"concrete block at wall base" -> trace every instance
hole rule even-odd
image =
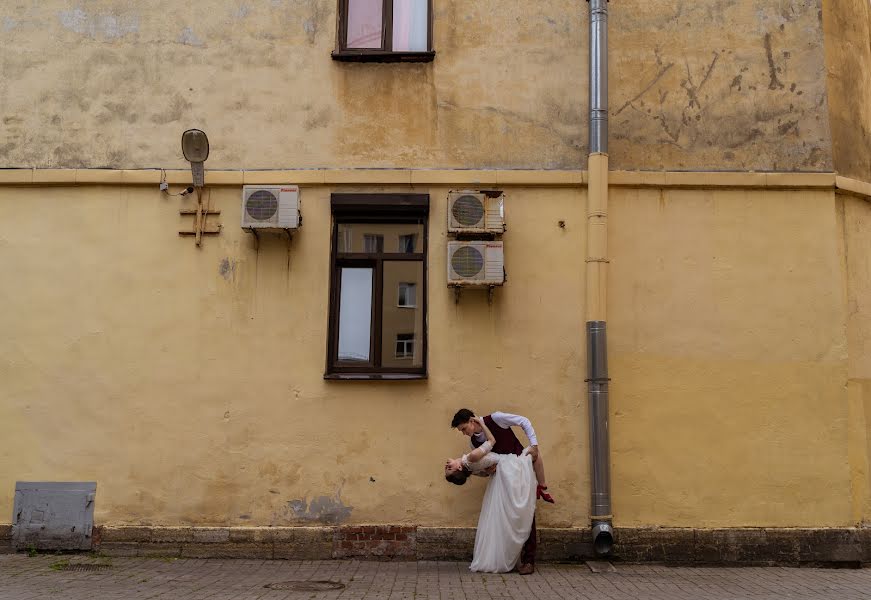
[[[154,528],[145,526],[102,526],[98,528],[101,530],[100,540],[102,544],[111,543],[132,542],[143,543],[152,541],[151,535]]]
[[[589,529],[571,528],[560,529],[556,528],[538,529],[537,560],[543,562],[579,562],[588,560],[594,555],[592,542]],[[474,545],[474,531],[473,529],[472,542]]]
[[[261,543],[243,542],[226,542],[222,543],[190,543],[181,545],[181,558],[236,558],[242,556],[253,559],[272,559],[274,555],[272,542]]]
[[[194,544],[224,544],[230,541],[230,532],[229,528],[211,527],[199,527],[193,529],[192,534]]]
[[[669,564],[768,566],[794,566],[824,564],[858,565],[867,561],[871,547],[871,536],[864,529],[740,528],[718,529],[689,529],[669,528],[627,529],[619,528],[615,533],[614,559],[627,562],[661,562]]]
[[[194,541],[194,527],[153,527],[151,534],[151,541],[158,543],[181,543]],[[195,528],[199,530],[202,529],[210,530],[212,528]]]
[[[273,529],[274,558],[292,560],[325,560],[333,557],[335,527],[282,527]]]
[[[151,542],[138,544],[136,556],[140,557],[159,558],[181,558],[182,545],[180,543],[168,542]],[[102,552],[102,548],[99,550]]]
[[[354,526],[300,527],[173,527],[109,526],[95,528],[94,549],[111,556],[226,558],[265,558],[300,560],[321,560],[333,558],[356,558],[380,560],[471,560],[476,532],[474,528],[448,528],[395,525],[359,525]],[[702,529],[682,528],[615,528],[615,545],[608,559],[617,562],[649,562],[690,565],[778,565],[782,566],[871,564],[871,528],[813,529],[757,528]],[[579,562],[595,558],[588,528],[539,528],[538,561],[543,562]],[[11,526],[0,526],[0,553],[11,546]]]
[[[613,554],[626,562],[660,562],[689,563],[694,562],[695,530],[681,528],[659,529],[615,529]],[[589,539],[590,535],[589,530],[579,530]]]
[[[274,540],[274,528],[266,527],[233,527],[229,529],[229,541],[241,543],[272,543]]]
[[[99,547],[99,553],[104,556],[115,557],[135,557],[139,556],[139,550],[140,544],[135,542],[103,542]]]
[[[417,548],[417,556],[419,560],[442,560],[471,561],[474,548],[475,535],[476,531],[474,528],[454,528],[418,527],[416,536]]]
[[[16,552],[12,542],[12,525],[0,525],[0,554],[7,554]]]

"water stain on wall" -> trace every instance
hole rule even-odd
[[[59,11],[58,16],[61,26],[69,30],[86,36],[93,39],[100,39],[107,41],[119,39],[139,31],[140,24],[138,15],[91,14],[80,8],[76,8],[68,11]]]
[[[314,498],[309,502],[305,499],[287,501],[287,509],[297,520],[307,522],[315,522],[325,524],[335,524],[347,521],[350,517],[353,507],[344,505],[338,493],[335,497],[321,496]]]

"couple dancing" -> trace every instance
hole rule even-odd
[[[477,418],[470,409],[461,409],[454,416],[451,426],[471,438],[472,451],[456,459],[448,459],[445,465],[445,480],[462,486],[470,475],[490,476],[482,505],[476,536],[473,559],[469,570],[480,572],[510,572],[516,567],[520,574],[532,574],[534,570],[536,548],[535,503],[537,498],[553,503],[553,499],[547,491],[542,460],[538,450],[536,435],[529,420],[522,416],[499,412]],[[531,445],[525,449],[512,430],[512,425],[522,427]]]

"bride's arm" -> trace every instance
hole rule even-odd
[[[475,449],[466,456],[469,462],[477,462],[490,452],[495,442],[495,438],[485,423],[483,418],[479,417],[474,417],[475,421],[481,425],[487,439],[481,446]]]

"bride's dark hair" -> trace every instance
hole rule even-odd
[[[457,471],[451,473],[445,476],[446,480],[457,485],[464,485],[472,472],[464,467]]]

